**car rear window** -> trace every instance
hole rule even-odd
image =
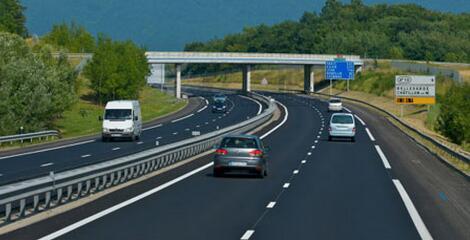
[[[353,122],[353,120],[351,116],[349,115],[334,115],[332,118],[332,123],[347,124],[352,124]]]
[[[328,102],[332,103],[340,103],[342,102],[338,99],[333,99]]]
[[[221,148],[258,148],[258,145],[256,140],[252,138],[232,137],[228,137],[230,138],[224,138],[221,144]]]

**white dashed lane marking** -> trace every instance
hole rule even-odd
[[[293,174],[298,174],[299,172],[299,170],[295,170],[294,169]]]
[[[54,163],[50,162],[42,164],[41,163],[40,167],[45,167],[54,165]]]
[[[379,145],[375,145],[375,147],[383,163],[385,168],[387,169],[391,169],[391,166],[388,161],[386,157],[382,151]]]
[[[116,147],[111,150],[114,151],[121,149],[120,148],[120,147]]]
[[[267,206],[265,207],[268,208],[273,208],[276,204],[276,202],[269,202]]]
[[[364,121],[358,116],[356,114],[354,115],[356,119],[360,121],[363,126],[365,126],[366,125]]]
[[[371,140],[371,141],[375,141],[375,139],[371,133],[368,128],[365,128],[366,131],[368,135]]]
[[[304,164],[306,163],[306,160],[302,160],[301,163]]]
[[[87,155],[82,155],[81,158],[86,158],[91,156],[91,154],[85,154]]]
[[[251,236],[252,236],[255,231],[253,230],[247,230],[240,239],[241,240],[249,240]]]
[[[290,184],[291,183],[285,183],[283,186],[283,188],[289,188]]]
[[[136,143],[139,145],[145,143],[141,141],[140,141]]]

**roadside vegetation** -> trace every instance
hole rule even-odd
[[[104,104],[109,100],[128,99],[139,99],[141,103],[143,121],[148,121],[181,109],[188,103],[184,100],[178,100],[146,85],[146,78],[150,72],[145,56],[145,50],[131,41],[116,41],[102,34],[96,39],[83,27],[73,23],[55,25],[49,33],[37,38],[29,38],[23,13],[24,9],[17,0],[0,0],[0,136],[20,133],[18,128],[23,127],[25,133],[48,129],[58,129],[63,137],[74,137],[99,133],[101,126],[97,117],[103,113]],[[83,59],[69,59],[66,53],[85,53],[95,54],[82,73],[75,68]]]
[[[360,55],[365,58],[396,59],[455,62],[465,62],[470,63],[470,17],[468,13],[457,14],[432,11],[414,4],[379,4],[368,6],[364,4],[362,0],[351,0],[351,4],[346,4],[339,0],[327,0],[320,13],[307,12],[297,21],[287,21],[270,26],[262,25],[247,27],[241,32],[206,42],[195,42],[185,45],[185,51],[228,52],[265,52],[288,53],[337,54],[351,54]],[[196,65],[187,70],[192,73],[216,72],[234,68],[229,65]]]

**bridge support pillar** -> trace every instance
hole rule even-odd
[[[243,79],[242,88],[243,92],[250,92],[251,90],[251,65],[244,65],[243,68]]]
[[[175,96],[177,99],[181,98],[181,64],[176,64],[175,67],[176,74],[175,81]]]
[[[314,92],[314,76],[313,65],[304,65],[304,92],[306,93],[310,93]]]

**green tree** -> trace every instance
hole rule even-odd
[[[27,46],[24,40],[17,35],[6,33],[0,33],[0,135],[15,133],[18,128],[22,126],[28,131],[34,131],[50,127],[53,120],[61,116],[62,112],[72,104],[75,99],[74,85],[76,77],[76,74],[63,57],[57,59],[53,57],[46,45],[37,55],[32,53],[31,49]]]
[[[17,34],[25,38],[28,34],[27,30],[25,26],[25,21],[26,19],[23,13],[25,9],[20,3],[19,0],[0,0],[0,31],[5,31]]]
[[[66,48],[69,52],[80,53],[90,53],[94,51],[95,47],[95,40],[93,36],[82,26],[78,25],[73,21],[70,25],[65,23],[54,25],[51,31],[43,37],[43,41],[48,44],[61,48]]]
[[[95,92],[99,102],[118,99],[137,99],[140,91],[146,84],[146,78],[150,71],[148,65],[144,49],[140,48],[130,41],[121,42],[112,40],[104,36],[98,36],[98,43],[91,62],[85,68],[85,74],[91,81],[91,87]]]
[[[447,137],[453,142],[459,144],[466,143],[470,143],[470,123],[469,119],[470,115],[470,94],[470,84],[467,83],[460,86],[458,85],[453,85],[446,93],[443,98],[439,99],[441,103],[440,112],[438,119],[438,124],[437,128],[443,135]]]

